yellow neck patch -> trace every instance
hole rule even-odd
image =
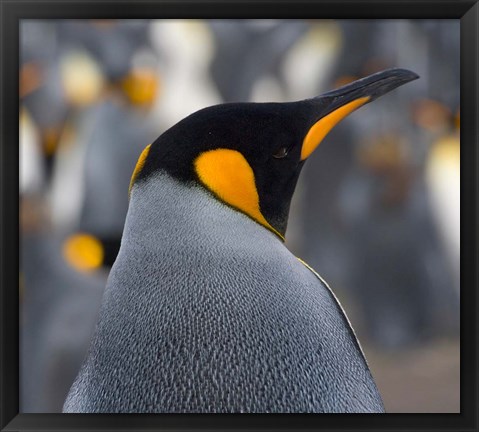
[[[312,152],[316,149],[324,138],[335,125],[349,114],[367,102],[371,98],[367,96],[352,101],[340,107],[319,120],[311,127],[303,141],[301,153],[301,160],[304,160],[310,156]]]
[[[133,185],[139,173],[143,167],[147,158],[151,145],[150,143],[142,152],[140,155],[134,170],[131,178],[128,192],[129,196],[130,196]]]
[[[194,162],[196,172],[201,182],[224,202],[238,209],[252,218],[256,221],[270,230],[284,240],[284,238],[277,230],[272,227],[261,213],[259,205],[259,197],[252,168],[242,154],[236,150],[226,149],[218,149],[201,153]]]
[[[103,247],[99,240],[88,234],[76,234],[71,236],[64,242],[62,250],[64,258],[71,266],[80,271],[88,272],[96,269],[102,265],[104,256],[104,252]]]

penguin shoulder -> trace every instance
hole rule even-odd
[[[361,345],[357,337],[353,327],[347,315],[338,298],[325,280],[321,277],[319,273],[314,270],[309,264],[297,256],[296,258],[301,265],[310,272],[327,291],[331,297],[335,304],[339,313],[343,317],[346,326],[350,334],[351,338],[359,351],[365,363],[368,364],[367,360]]]

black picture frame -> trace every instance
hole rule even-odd
[[[303,430],[460,431],[478,430],[478,388],[477,311],[479,307],[477,300],[477,192],[478,98],[479,6],[477,0],[402,0],[271,1],[263,0],[252,2],[247,0],[223,2],[209,0],[143,1],[47,1],[0,0],[1,26],[1,111],[0,122],[1,138],[0,153],[1,173],[0,188],[1,210],[0,224],[1,256],[0,266],[1,344],[1,404],[0,427],[2,431],[44,430],[133,430],[137,431],[162,430]],[[19,304],[18,297],[19,251],[18,129],[19,99],[18,67],[19,63],[19,23],[21,19],[52,19],[58,18],[322,18],[349,18],[460,19],[461,23],[461,182],[461,408],[460,414],[402,414],[368,415],[283,414],[279,415],[261,414],[221,415],[217,414],[189,415],[164,414],[152,415],[123,414],[115,415],[37,414],[19,414],[18,391],[19,363],[18,340]]]

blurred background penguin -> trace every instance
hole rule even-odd
[[[128,184],[141,150],[174,123],[200,108],[223,102],[282,102],[308,98],[390,66],[415,70],[421,78],[345,119],[341,126],[333,129],[302,172],[292,204],[286,243],[293,253],[305,259],[328,280],[344,306],[362,343],[388,412],[459,412],[459,180],[460,176],[459,111],[459,22],[455,20],[180,20],[23,20],[21,25],[20,98],[20,167],[21,245],[20,292],[21,317],[20,412],[59,412],[86,353],[108,273],[117,255],[128,204]],[[391,116],[391,106],[407,115]]]
[[[21,72],[22,113],[20,119],[22,165],[21,170],[22,258],[21,389],[21,403],[25,412],[59,412],[88,347],[109,268],[116,258],[128,205],[129,177],[146,142],[152,141],[156,132],[148,118],[148,113],[157,96],[159,81],[156,71],[156,57],[148,42],[148,22],[59,21],[52,24],[33,22],[22,27],[23,62]],[[36,50],[43,40],[43,49]]]

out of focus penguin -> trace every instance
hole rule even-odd
[[[79,234],[65,238],[45,228],[33,230],[24,228],[21,239],[22,298],[20,311],[21,321],[19,334],[20,348],[20,410],[25,413],[44,413],[61,412],[64,400],[77,375],[88,349],[95,325],[106,279],[106,272],[101,269],[98,260],[98,248],[93,237]]]
[[[291,103],[246,103],[217,105],[194,113],[165,132],[142,153],[132,177],[130,203],[119,254],[109,276],[98,323],[87,358],[65,402],[64,412],[103,413],[131,412],[144,413],[197,413],[384,412],[383,404],[359,344],[345,314],[326,282],[306,264],[290,253],[283,243],[291,198],[303,164],[333,126],[352,111],[391,90],[416,78],[417,74],[401,69],[391,69],[373,75],[315,98]]]

